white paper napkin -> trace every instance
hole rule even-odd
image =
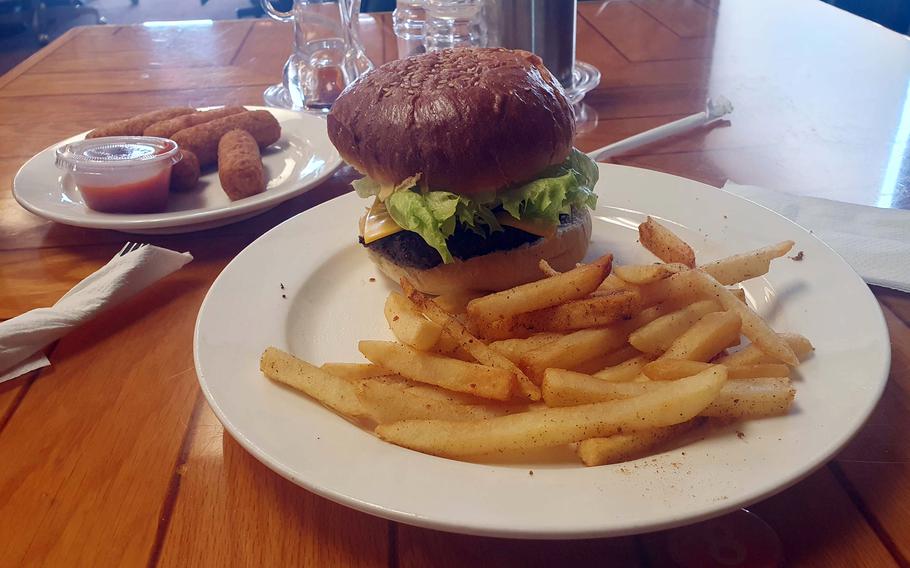
[[[0,324],[0,383],[50,364],[48,360],[39,351],[74,328],[90,319],[100,312],[136,294],[151,284],[179,269],[194,258],[188,253],[181,253],[153,246],[144,246],[120,256],[119,254],[97,271],[78,283],[50,308],[37,308]]]
[[[863,278],[868,283],[910,293],[910,211],[858,205],[818,198],[804,197],[759,187],[740,185],[728,181],[722,189],[751,200],[777,212],[810,230],[840,254]]]

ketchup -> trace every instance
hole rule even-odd
[[[99,186],[77,185],[80,192],[87,206],[95,211],[114,213],[148,213],[162,211],[166,206],[168,197],[171,171],[171,164],[153,173],[152,177],[129,183],[119,185]]]
[[[71,142],[57,149],[55,165],[68,173],[88,208],[101,212],[116,213],[149,213],[163,211],[167,205],[172,166],[182,158],[178,146],[173,140],[155,137],[121,136],[117,137],[102,137]]]

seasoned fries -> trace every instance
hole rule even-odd
[[[641,352],[655,355],[659,355],[668,350],[676,339],[708,313],[721,311],[721,306],[713,300],[704,300],[690,305],[674,312],[662,316],[634,331],[629,338],[629,343]]]
[[[458,392],[462,392],[485,398],[500,400],[508,400],[511,396],[514,374],[508,371],[419,351],[405,345],[392,342],[364,340],[358,343],[361,353],[371,361],[411,380],[432,384]]]
[[[758,418],[786,414],[789,409],[795,395],[795,391],[792,387],[789,379],[777,377],[733,380],[727,381],[717,398],[702,412],[702,416],[736,419],[749,418]]]
[[[400,294],[393,292],[387,298],[384,311],[387,322],[394,335],[400,342],[422,351],[429,350],[438,343],[443,328],[436,323],[425,318],[420,312],[416,310],[411,302]]]
[[[594,466],[618,463],[630,460],[645,455],[657,447],[665,444],[689,431],[696,426],[700,420],[696,419],[676,425],[656,428],[634,432],[618,434],[603,438],[591,438],[580,442],[577,448],[577,453],[579,457],[586,466]]]
[[[721,358],[717,362],[730,366],[740,366],[761,364],[768,363],[778,363],[777,359],[769,355],[758,346],[753,344],[748,346],[737,352]],[[790,348],[793,351],[797,358],[801,360],[808,356],[814,349],[810,341],[806,338],[798,334],[786,333],[777,334]]]
[[[550,368],[546,370],[542,385],[543,400],[550,407],[572,406],[619,399],[633,398],[654,390],[664,388],[670,384],[666,381],[656,382],[609,382],[598,379],[590,375],[559,369]]]
[[[553,268],[545,259],[541,259],[538,265],[543,275],[547,277],[554,276],[561,274],[561,273]]]
[[[329,373],[274,347],[269,347],[263,353],[260,360],[260,370],[267,377],[303,392],[326,406],[348,416],[357,417],[366,414],[366,410],[357,396],[355,386],[346,379],[338,377]]]
[[[704,294],[697,284],[694,271],[689,271],[678,273],[666,279],[638,287],[642,307],[647,307],[666,302],[672,302],[685,305],[698,299]]]
[[[555,341],[544,345],[522,356],[518,365],[531,377],[538,380],[542,379],[544,371],[549,368],[570,368],[575,367],[591,359],[608,353],[623,346],[628,336],[628,331],[621,328],[610,328],[583,330],[566,335]]]
[[[625,382],[634,380],[640,375],[644,366],[650,362],[651,358],[647,355],[638,355],[616,365],[607,367],[593,374],[593,376],[601,380],[609,382]]]
[[[596,360],[591,361],[602,364],[595,371],[606,369],[608,367],[616,366],[626,362],[631,359],[640,355],[640,351],[629,345],[625,345],[625,346],[610,353]]]
[[[787,254],[794,245],[794,241],[785,241],[780,243],[715,261],[702,266],[699,268],[724,285],[731,285],[766,274],[769,270],[771,261]]]
[[[687,272],[694,275],[696,284],[706,296],[715,298],[725,309],[740,316],[742,324],[743,334],[767,354],[791,366],[798,365],[799,361],[797,357],[786,341],[780,337],[750,308],[742,303],[728,290],[707,273],[699,270]]]
[[[471,422],[460,422],[433,420],[409,420],[377,426],[376,433],[382,439],[417,451],[450,458],[468,458],[496,452],[503,452],[560,445],[595,437],[609,436],[620,432],[633,431],[673,425],[688,421],[696,416],[716,398],[727,378],[723,366],[716,366],[700,374],[674,382],[665,387],[629,399],[563,408],[552,408]]]
[[[705,315],[684,333],[677,338],[661,357],[673,359],[681,359],[706,362],[710,360],[733,342],[738,342],[742,323],[739,315],[733,312],[713,312]]]
[[[659,264],[639,265],[632,265],[618,266],[614,267],[613,272],[617,277],[627,283],[639,285],[652,283],[669,277],[677,273],[688,269],[689,267],[684,264],[678,263],[663,263]]]
[[[435,419],[459,421],[478,420],[503,415],[505,411],[492,406],[468,405],[437,397],[430,396],[419,390],[404,385],[368,379],[363,379],[356,384],[356,394],[367,410],[369,417],[378,423],[387,423],[410,419]]]
[[[467,305],[470,301],[483,295],[483,293],[465,292],[459,293],[448,293],[437,296],[434,300],[439,307],[451,314],[462,314],[466,312]]]
[[[756,418],[786,414],[796,393],[787,377],[769,377],[732,380],[728,378],[718,395],[699,415],[709,417],[740,419],[745,418]],[[621,383],[608,383],[587,375],[556,369],[548,369],[542,386],[543,398],[546,404],[551,407],[579,406],[609,401],[630,399],[667,388],[682,380]],[[728,376],[727,368],[721,365],[710,365],[699,373],[704,373],[719,369]]]
[[[539,333],[526,338],[518,338],[495,341],[489,344],[489,347],[501,353],[512,361],[517,363],[523,355],[531,351],[548,343],[552,343],[564,335],[563,334],[553,333]]]
[[[403,278],[402,287],[408,295],[408,299],[416,304],[418,308],[449,335],[456,340],[461,348],[482,364],[507,371],[514,376],[523,395],[530,400],[535,401],[540,399],[540,392],[536,385],[510,360],[498,352],[492,349],[468,332],[466,328],[455,317],[441,309],[433,300],[416,290],[407,280]]]
[[[639,294],[633,289],[613,290],[611,293],[578,300],[569,301],[560,305],[531,312],[516,315],[502,320],[504,323],[499,330],[510,335],[522,335],[537,332],[566,332],[595,327],[605,326],[632,316],[640,310]]]
[[[652,217],[648,216],[645,222],[639,225],[639,238],[642,245],[656,256],[666,263],[679,263],[691,268],[695,268],[695,254],[691,247],[671,231],[656,221]]]
[[[581,266],[566,272],[473,300],[467,304],[467,314],[473,319],[494,322],[516,314],[534,311],[557,305],[570,300],[575,300],[583,298],[595,290],[609,273],[612,265],[612,255],[607,255],[590,264]]]
[[[728,289],[739,301],[745,304],[747,302],[744,289],[736,287],[728,288]]]
[[[661,359],[649,363],[643,366],[642,373],[652,380],[674,380],[695,374],[711,366],[711,363],[674,359]],[[728,366],[728,380],[770,377],[789,377],[790,369],[786,365],[780,364],[769,363],[740,366]]]
[[[260,368],[267,377],[297,389],[344,416],[375,425],[375,433],[384,440],[417,451],[457,459],[482,459],[484,455],[577,443],[576,454],[586,466],[618,463],[660,451],[697,425],[722,420],[760,419],[789,413],[796,393],[789,379],[793,368],[814,349],[808,339],[795,333],[776,333],[748,304],[745,289],[730,286],[768,273],[772,260],[786,254],[795,243],[784,242],[696,266],[694,249],[651,217],[639,227],[640,242],[664,263],[613,266],[612,254],[560,274],[542,259],[540,280],[491,294],[457,293],[433,298],[416,290],[406,278],[400,282],[404,294],[393,292],[385,299],[384,316],[397,342],[364,340],[357,346],[370,363],[326,363],[320,369],[272,347],[263,352]],[[737,350],[742,334],[752,342]]]
[[[319,367],[324,371],[341,378],[353,380],[383,376],[392,374],[390,371],[372,363],[348,363],[328,362]]]

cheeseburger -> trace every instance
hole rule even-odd
[[[419,290],[436,294],[461,291],[496,291],[541,278],[539,260],[545,259],[557,270],[568,270],[584,257],[592,230],[588,209],[594,207],[597,165],[573,147],[575,128],[573,112],[561,88],[536,55],[523,51],[501,49],[453,48],[390,62],[363,75],[339,96],[328,116],[328,134],[344,160],[366,176],[352,183],[359,196],[373,200],[361,223],[361,242],[382,272],[397,281],[406,275]]]

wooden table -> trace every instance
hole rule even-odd
[[[201,233],[143,239],[175,250],[190,250],[197,259],[178,273],[66,337],[49,349],[53,366],[0,386],[0,565],[79,565],[356,566],[501,565],[657,565],[671,534],[576,542],[524,542],[457,536],[392,523],[344,508],[292,485],[257,462],[224,432],[199,393],[192,361],[192,330],[198,307],[211,282],[230,259],[264,231],[311,206],[347,191],[350,178],[341,173],[319,188],[249,221]],[[908,166],[910,47],[905,38],[815,1],[718,2],[710,0],[640,0],[583,4],[578,22],[578,56],[603,71],[602,85],[585,100],[590,121],[582,123],[578,146],[588,150],[700,109],[708,92],[728,95],[738,106],[732,123],[644,149],[617,162],[675,173],[720,186],[726,179],[800,193],[886,207],[910,208],[910,170]],[[71,31],[0,79],[0,319],[53,303],[76,282],[101,266],[130,237],[116,232],[79,229],[41,220],[18,207],[9,191],[14,173],[29,156],[58,140],[111,119],[172,104],[260,103],[263,88],[277,80],[291,44],[289,28],[266,20],[147,27],[83,27]],[[891,334],[894,351],[891,379],[882,402],[859,436],[833,461],[796,486],[751,508],[777,533],[789,564],[803,566],[904,566],[910,557],[910,448],[905,434],[910,428],[910,302],[905,295],[876,288]],[[364,20],[365,44],[377,62],[397,57],[387,15]]]

